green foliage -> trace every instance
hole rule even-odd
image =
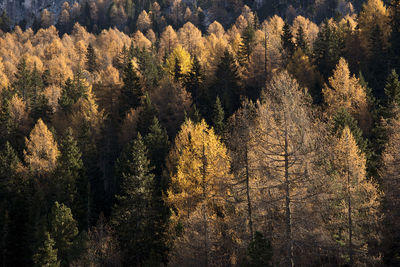
[[[23,100],[27,101],[32,95],[32,93],[30,89],[31,79],[31,74],[27,66],[26,60],[23,56],[17,66],[17,71],[15,74],[15,82],[13,83],[13,87],[21,96]]]
[[[116,199],[117,203],[113,209],[112,216],[112,222],[115,228],[122,251],[124,255],[124,263],[128,266],[143,264],[149,258],[154,239],[154,232],[151,232],[152,218],[154,214],[152,210],[153,205],[154,187],[154,176],[151,172],[150,162],[147,156],[147,150],[139,133],[137,137],[130,146],[119,162],[119,172],[122,176],[121,191],[117,194]]]
[[[139,78],[136,72],[133,67],[132,61],[129,60],[123,71],[123,81],[124,85],[121,89],[121,92],[119,106],[119,110],[120,116],[123,116],[129,109],[138,107],[140,104],[140,100],[143,94]]]
[[[225,130],[225,122],[224,124],[225,116],[224,111],[221,104],[219,97],[217,95],[216,101],[214,105],[213,113],[212,118],[212,126],[214,127],[215,133],[219,135],[220,136],[224,136]]]
[[[55,241],[53,240],[48,232],[46,232],[45,235],[45,239],[42,246],[40,247],[34,256],[34,261],[35,265],[33,266],[42,267],[44,266],[49,267],[59,267],[61,262],[57,260],[57,249],[53,247],[55,247]]]
[[[146,94],[143,100],[142,106],[142,110],[140,111],[138,120],[137,125],[137,131],[141,133],[142,136],[146,136],[149,133],[151,124],[153,123],[153,118],[158,116],[158,113],[156,109],[152,103],[151,100],[150,96],[146,93]]]
[[[395,70],[393,69],[387,78],[386,83],[384,90],[386,96],[385,101],[385,107],[386,111],[384,115],[386,119],[387,118],[390,118],[394,116],[394,110],[396,107],[400,107],[400,84],[399,77]]]
[[[88,71],[92,73],[96,71],[97,69],[97,58],[96,53],[91,43],[90,42],[87,48],[86,55],[86,68]]]
[[[66,205],[55,202],[51,210],[49,221],[49,228],[50,236],[54,238],[55,243],[55,247],[58,251],[58,259],[60,259],[63,266],[67,266],[71,260],[71,255],[73,254],[74,246],[74,242],[78,234],[77,223],[73,217],[70,209]]]
[[[238,73],[238,69],[234,58],[231,53],[226,49],[221,59],[219,64],[218,64],[215,76],[216,80],[214,84],[213,99],[216,99],[216,96],[219,96],[221,100],[221,103],[226,113],[226,116],[229,117],[240,105],[240,97],[242,93],[242,89],[240,83],[241,81]],[[212,117],[210,116],[206,116],[207,118]]]
[[[244,30],[242,36],[242,42],[240,43],[239,50],[239,60],[240,64],[244,66],[249,60],[255,44],[255,31],[254,27],[255,26],[250,23],[249,22],[247,26]]]
[[[257,231],[255,234],[254,238],[250,243],[248,246],[247,251],[247,258],[242,265],[243,266],[249,267],[268,266],[272,266],[271,262],[272,260],[272,248],[270,242],[261,233]]]
[[[63,111],[68,113],[72,111],[72,107],[81,97],[85,97],[86,96],[88,92],[88,88],[85,82],[81,72],[79,69],[74,75],[73,79],[68,78],[65,83],[65,84],[62,89],[60,98],[59,98],[58,102]]]
[[[283,27],[283,32],[281,38],[282,46],[285,51],[286,51],[287,57],[288,58],[290,58],[293,54],[295,50],[295,45],[293,41],[293,35],[290,29],[290,25],[285,21],[285,23]]]
[[[308,55],[310,54],[310,50],[307,39],[306,37],[302,26],[299,26],[296,36],[296,44],[298,48],[302,48],[300,49],[307,55]]]

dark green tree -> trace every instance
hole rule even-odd
[[[249,62],[251,53],[252,53],[255,43],[255,31],[254,27],[255,26],[250,23],[249,22],[247,26],[244,30],[242,34],[242,39],[241,43],[239,47],[239,60],[240,64],[244,66],[245,65]]]
[[[97,69],[97,58],[95,50],[91,43],[90,42],[87,48],[86,55],[86,69],[90,72],[92,73],[96,71]]]
[[[322,75],[326,79],[332,75],[332,71],[336,66],[343,52],[344,46],[344,39],[334,26],[333,27],[327,19],[322,25],[316,40],[314,44],[314,58],[317,64],[319,70]]]
[[[174,76],[174,81],[177,83],[181,82],[183,77],[181,63],[179,58],[177,57],[175,57],[174,74],[173,72]]]
[[[398,0],[391,0],[390,3],[390,22],[391,30],[390,39],[391,49],[390,58],[391,68],[395,69],[397,73],[400,73],[400,1]]]
[[[11,22],[10,19],[5,11],[3,11],[0,17],[0,30],[4,32],[9,32],[11,29],[10,24],[11,26]]]
[[[71,261],[76,239],[78,235],[77,223],[73,217],[70,209],[66,205],[55,202],[51,210],[50,219],[49,224],[50,236],[54,238],[55,244],[55,248],[58,250],[57,257],[61,262],[61,266],[67,266]]]
[[[30,97],[32,96],[31,87],[31,74],[27,66],[26,59],[22,57],[19,62],[17,66],[17,71],[15,74],[15,80],[13,84],[13,88],[18,92],[23,99],[23,100],[28,102]]]
[[[120,116],[124,116],[129,109],[138,107],[140,104],[141,98],[143,94],[139,78],[136,72],[133,68],[133,65],[130,59],[125,67],[123,73],[123,82],[124,84],[121,90],[119,105]]]
[[[82,159],[82,155],[77,142],[73,136],[72,129],[68,128],[65,136],[61,141],[59,146],[60,156],[58,159],[58,164],[56,172],[56,176],[57,200],[71,207],[73,215],[77,220],[81,229],[85,229],[88,224],[87,220],[88,186],[88,182],[84,171],[84,167]]]
[[[142,105],[141,104],[142,109],[140,112],[137,124],[137,131],[140,132],[142,136],[146,136],[150,130],[150,126],[152,125],[154,116],[158,117],[158,113],[157,110],[153,104],[152,103],[150,96],[146,93],[145,97],[144,97]]]
[[[255,234],[254,238],[250,243],[247,250],[247,257],[248,259],[244,262],[243,266],[253,267],[264,266],[272,266],[271,262],[272,260],[272,248],[270,243],[261,233],[257,231]]]
[[[71,112],[72,107],[81,97],[85,97],[87,95],[88,91],[88,87],[85,82],[82,74],[81,70],[78,70],[74,75],[73,79],[68,78],[65,83],[65,84],[62,89],[60,98],[59,98],[58,102],[60,106],[64,112]]]
[[[203,85],[204,77],[201,65],[199,60],[198,59],[197,55],[194,55],[192,65],[190,70],[186,76],[184,80],[184,85],[187,91],[191,94],[192,98],[194,104],[198,105],[201,107],[206,102],[208,98],[209,97],[204,94],[206,93],[202,85]]]
[[[384,92],[386,96],[384,100],[384,106],[385,104],[384,111],[385,109],[384,116],[386,118],[390,118],[394,117],[395,113],[395,111],[394,111],[396,107],[400,107],[400,83],[398,74],[397,74],[395,69],[393,69],[389,75],[386,80],[386,84],[384,90]]]
[[[151,172],[150,162],[147,156],[147,150],[139,133],[136,139],[130,144],[129,148],[119,161],[118,173],[122,174],[120,191],[116,196],[116,203],[112,213],[112,222],[114,226],[123,255],[123,261],[126,266],[142,266],[149,258],[154,247],[155,232],[151,232],[154,214],[152,208],[154,205],[154,176]]]
[[[55,241],[53,240],[48,232],[46,232],[44,241],[35,254],[33,258],[36,267],[41,267],[45,266],[50,267],[59,267],[60,265],[60,261],[58,261],[57,256],[57,250],[55,247]]]
[[[303,27],[300,25],[297,32],[296,37],[296,45],[297,47],[302,49],[303,52],[307,55],[311,54],[310,53],[310,51],[307,39],[304,32]]]
[[[293,35],[290,28],[290,25],[285,21],[283,28],[283,32],[281,38],[282,46],[287,55],[287,59],[291,58],[295,50],[295,45],[293,41]]]
[[[225,124],[224,119],[225,121],[225,116],[224,112],[219,96],[217,96],[214,106],[213,110],[212,119],[212,125],[215,131],[215,133],[222,137],[224,136],[225,132]]]
[[[231,53],[226,49],[221,59],[219,64],[218,64],[215,76],[215,80],[212,92],[213,96],[211,97],[215,100],[217,95],[220,97],[221,103],[226,113],[226,116],[229,117],[240,105],[240,99],[242,92],[241,81],[238,72],[237,66],[234,58]],[[205,114],[205,118],[211,118],[212,108],[212,101],[211,104],[210,111],[209,109],[210,114]]]

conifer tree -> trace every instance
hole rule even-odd
[[[157,110],[153,104],[150,97],[148,93],[146,93],[142,103],[141,108],[142,108],[139,114],[138,122],[137,123],[137,131],[141,133],[142,136],[146,136],[148,133],[152,124],[153,120],[154,117],[158,117],[158,113]]]
[[[78,233],[77,223],[73,217],[70,209],[66,205],[55,202],[51,210],[49,224],[49,230],[50,236],[54,238],[55,243],[55,247],[57,250],[57,258],[61,261],[61,265],[66,266],[71,262],[74,248],[74,243],[77,237]]]
[[[297,31],[296,38],[296,46],[297,48],[301,48],[303,52],[307,55],[311,54],[310,53],[310,49],[308,43],[308,41],[306,37],[302,26],[300,25]]]
[[[293,37],[292,33],[290,29],[290,25],[285,21],[285,23],[283,27],[283,32],[281,37],[282,45],[282,46],[286,53],[288,59],[289,58],[293,55],[293,54],[295,50],[295,45],[293,41]]]
[[[400,84],[399,77],[395,70],[393,69],[389,75],[386,80],[386,84],[384,90],[386,97],[384,102],[385,106],[384,118],[392,118],[395,114],[395,109],[400,106]]]
[[[122,175],[121,180],[121,191],[117,194],[116,199],[117,203],[113,209],[112,216],[112,222],[115,228],[124,258],[124,264],[129,265],[142,265],[149,259],[151,250],[156,241],[155,233],[150,231],[152,224],[152,218],[154,218],[154,213],[153,209],[154,205],[154,176],[151,171],[150,162],[147,157],[147,150],[139,133],[137,137],[130,146],[124,159],[124,161],[120,160],[119,173]]]
[[[76,141],[73,136],[72,129],[68,128],[65,136],[60,143],[60,156],[58,159],[58,164],[56,173],[57,179],[58,194],[57,198],[58,200],[71,208],[74,216],[80,224],[82,230],[88,224],[87,220],[88,182],[85,176],[81,152]]]
[[[59,267],[60,265],[60,261],[58,261],[57,256],[57,249],[53,247],[55,247],[55,241],[53,240],[48,232],[46,232],[45,235],[45,239],[42,246],[40,247],[34,256],[34,261],[35,265],[33,266],[41,267],[45,266],[50,267]]]
[[[13,84],[13,86],[21,96],[23,100],[27,101],[31,96],[31,90],[30,92],[31,86],[31,78],[29,69],[28,69],[25,57],[22,57],[19,62],[17,66],[17,71],[15,74],[15,81]]]
[[[257,231],[255,234],[254,239],[249,245],[247,251],[248,257],[248,261],[246,262],[246,266],[252,267],[263,266],[273,266],[271,265],[272,255],[272,248],[270,243],[261,233]]]
[[[332,195],[329,208],[331,211],[329,220],[330,222],[329,226],[333,236],[346,248],[344,255],[341,255],[350,266],[359,265],[359,261],[365,261],[363,253],[376,236],[376,229],[378,220],[379,194],[376,185],[372,182],[367,180],[365,166],[366,163],[364,154],[359,150],[349,128],[346,125],[341,136],[336,143],[334,147],[334,157],[333,161],[334,171],[331,183],[331,193]]]
[[[86,55],[86,69],[90,72],[92,73],[97,70],[97,58],[96,53],[91,43],[90,42],[87,48]]]
[[[204,90],[203,85],[204,78],[203,71],[198,58],[197,55],[194,55],[192,65],[190,70],[186,76],[184,80],[184,85],[186,90],[191,94],[193,103],[201,107],[202,108],[207,105],[208,96],[206,94],[206,90]]]
[[[41,119],[39,119],[30,134],[29,139],[25,138],[26,145],[26,149],[24,152],[25,161],[28,165],[30,169],[33,173],[41,175],[47,173],[51,172],[56,166],[57,160],[59,153],[57,142],[54,140],[53,135]]]
[[[244,30],[242,35],[242,39],[239,48],[239,61],[241,65],[249,64],[250,56],[254,48],[255,42],[255,33],[254,26],[250,23],[249,22],[247,26]]]
[[[237,66],[234,58],[231,53],[226,49],[217,67],[216,74],[216,80],[214,84],[213,97],[215,99],[217,95],[220,97],[221,103],[226,113],[226,116],[229,117],[240,105],[240,96],[242,95],[242,91]],[[210,115],[205,117],[212,117]],[[221,77],[225,77],[222,80]]]
[[[141,87],[139,78],[136,72],[133,67],[132,61],[130,59],[125,67],[123,73],[123,81],[124,85],[121,89],[121,92],[119,104],[119,112],[122,117],[129,109],[138,107],[140,105],[140,101],[143,93]]]
[[[80,98],[83,97],[87,96],[89,88],[83,78],[81,70],[78,70],[78,71],[74,73],[74,78],[72,79],[68,78],[65,83],[65,84],[62,89],[60,98],[59,98],[58,102],[61,107],[63,111],[68,113],[72,111],[72,106],[76,103],[77,103]]]
[[[218,95],[217,97],[214,106],[212,117],[212,126],[214,127],[215,133],[222,137],[224,136],[225,130],[225,122],[224,124],[225,116],[224,111],[221,105],[221,103]]]

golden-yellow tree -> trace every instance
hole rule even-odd
[[[26,149],[24,152],[25,161],[33,172],[40,175],[51,172],[56,166],[57,159],[60,153],[56,142],[53,137],[53,134],[49,131],[47,127],[41,119],[39,119],[30,134],[28,138],[25,139],[26,143]]]
[[[333,147],[333,171],[332,178],[330,182],[330,190],[329,207],[330,213],[327,217],[328,225],[333,237],[339,245],[345,247],[345,252],[339,256],[350,265],[348,266],[358,265],[362,262],[369,261],[371,265],[373,259],[367,257],[370,242],[376,237],[376,226],[378,221],[379,195],[378,189],[374,183],[366,178],[366,171],[365,167],[366,161],[365,156],[359,149],[349,128],[346,125],[340,138],[335,143]]]
[[[227,215],[226,201],[229,197],[228,182],[230,178],[230,160],[225,146],[215,134],[213,129],[208,126],[204,120],[196,124],[188,119],[182,126],[175,140],[175,146],[171,151],[169,157],[171,176],[171,183],[167,193],[166,201],[173,209],[172,221],[183,226],[183,235],[175,241],[175,263],[180,262],[189,265],[200,262],[204,266],[208,266],[216,258],[225,256],[221,254],[223,230],[217,227],[223,225]]]
[[[370,124],[370,115],[368,109],[368,102],[365,88],[360,83],[359,79],[354,76],[356,75],[351,75],[347,62],[344,58],[340,58],[339,62],[334,71],[332,76],[328,79],[329,83],[325,85],[322,91],[325,103],[326,103],[326,111],[329,117],[333,116],[339,108],[344,108],[357,119],[360,127],[364,132],[368,131]]]

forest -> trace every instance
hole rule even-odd
[[[334,1],[279,1],[205,0],[199,1],[155,0],[84,0],[71,4],[65,1],[58,15],[46,9],[30,24],[27,20],[13,21],[5,11],[0,12],[0,261],[1,266],[290,266],[400,266],[400,46],[400,0]]]

